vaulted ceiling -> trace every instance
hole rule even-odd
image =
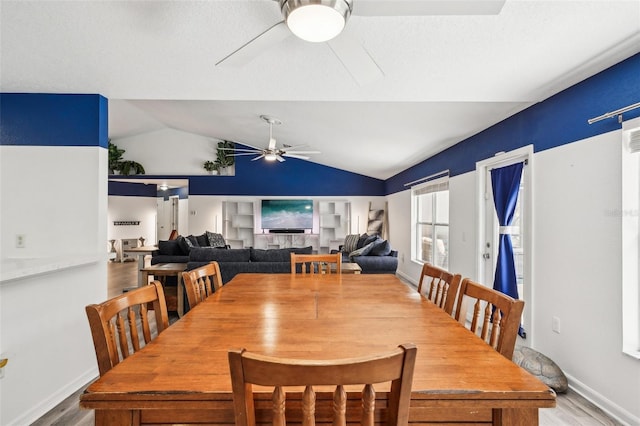
[[[284,123],[273,130],[279,144],[306,145],[308,149],[322,151],[310,161],[382,179],[387,178],[549,96],[640,51],[640,0],[554,0],[506,0],[496,13],[443,15],[419,13],[413,16],[359,16],[357,7],[379,6],[389,12],[396,1],[408,9],[430,3],[430,13],[439,12],[437,0],[353,0],[354,11],[342,35],[362,47],[379,71],[378,77],[363,82],[329,43],[308,43],[287,34],[260,47],[245,65],[215,64],[282,19],[278,3],[272,0],[142,1],[2,1],[0,9],[1,42],[0,83],[3,92],[99,93],[109,98],[109,137],[116,139],[166,128],[258,146],[268,146],[268,126],[259,117],[262,113],[279,118]],[[455,0],[463,9],[478,0]]]

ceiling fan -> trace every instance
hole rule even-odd
[[[283,123],[280,120],[271,116],[261,115],[260,118],[269,124],[269,143],[267,148],[260,148],[242,143],[244,145],[249,147],[251,149],[237,148],[228,148],[234,151],[233,156],[258,155],[250,161],[255,161],[263,158],[267,161],[275,161],[284,162],[286,157],[308,160],[310,154],[321,154],[317,151],[298,151],[295,149],[303,146],[296,147],[285,145],[279,148],[277,146],[276,140],[273,136],[273,125],[279,125]]]
[[[439,15],[492,15],[499,14],[506,0],[272,0],[279,4],[283,19],[270,27],[216,63],[223,66],[240,66],[247,63],[265,51],[293,34],[304,40],[314,42],[327,42],[333,52],[359,85],[365,85],[383,77],[383,72],[361,43],[347,33],[342,32],[350,15],[369,16],[416,16]]]

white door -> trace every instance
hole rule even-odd
[[[178,229],[179,217],[179,196],[173,196],[168,199],[160,198],[157,199],[157,230],[158,240],[166,240],[169,238],[170,234],[173,229]]]
[[[525,301],[525,311],[523,317],[523,329],[529,332],[531,323],[531,309],[530,305],[532,301],[531,282],[531,258],[532,190],[531,186],[532,162],[533,151],[531,145],[523,148],[506,153],[501,154],[477,164],[479,212],[478,235],[478,275],[480,282],[489,287],[493,287],[498,253],[499,229],[499,223],[495,209],[491,179],[491,169],[503,167],[518,163],[525,163],[522,173],[519,196],[510,230],[514,253],[514,258],[519,298]]]

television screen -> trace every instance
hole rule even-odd
[[[261,211],[261,224],[262,229],[277,230],[289,229],[293,230],[298,229],[313,229],[313,200],[262,200]]]

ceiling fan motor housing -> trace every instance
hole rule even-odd
[[[298,37],[304,40],[314,42],[322,42],[330,40],[339,34],[344,27],[352,11],[352,0],[279,0],[281,11],[289,29]]]

